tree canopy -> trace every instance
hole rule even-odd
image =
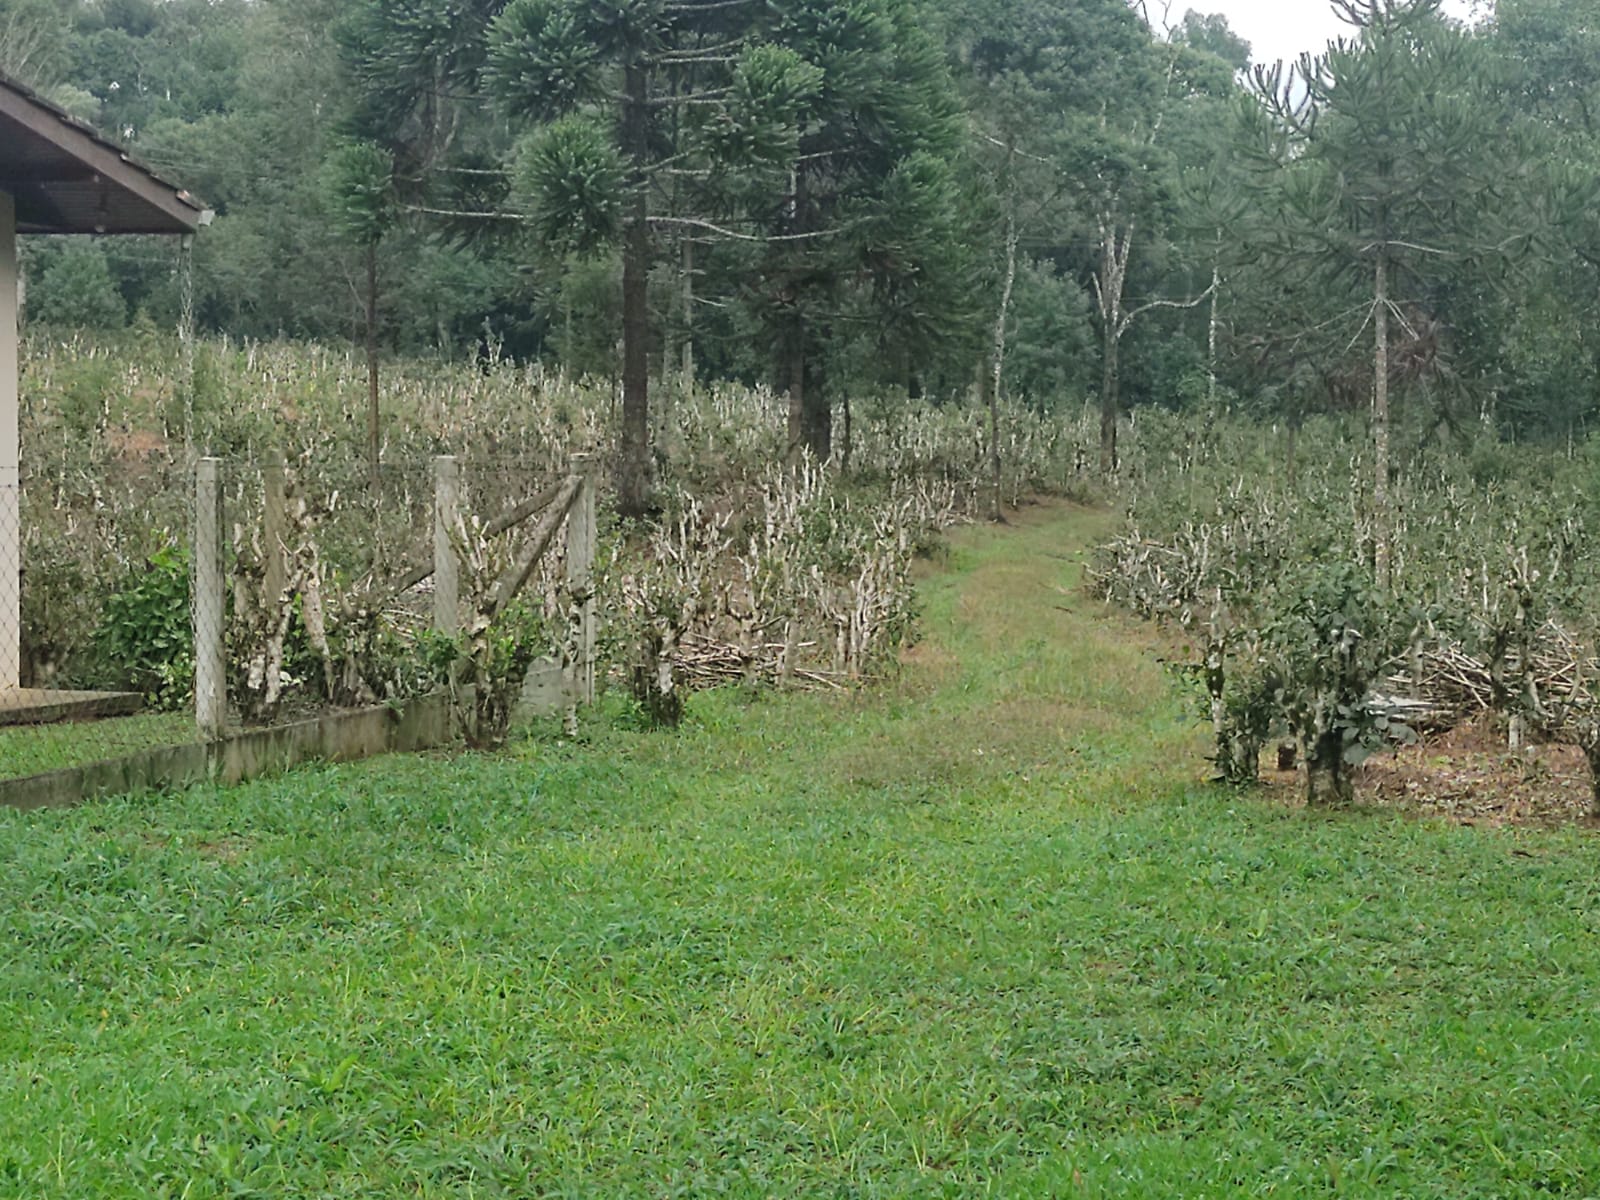
[[[1282,417],[1394,395],[1396,421],[1458,427],[1469,415],[1506,437],[1567,436],[1597,415],[1600,360],[1578,314],[1600,293],[1600,224],[1588,199],[1600,152],[1600,42],[1577,0],[1505,0],[1473,27],[1449,20],[1431,0],[1334,0],[1350,29],[1341,43],[1291,65],[1253,63],[1251,48],[1219,15],[1104,0],[776,0],[763,4],[676,0],[0,0],[0,58],[11,72],[205,198],[218,218],[196,245],[196,313],[201,326],[246,337],[346,338],[370,321],[377,351],[463,356],[483,347],[569,371],[614,373],[622,382],[634,473],[648,477],[652,413],[687,378],[763,381],[788,398],[795,452],[849,453],[834,427],[853,394],[1016,398],[1042,409],[1099,404],[1111,467],[1117,421],[1137,405],[1240,404]],[[34,242],[25,247],[30,319],[55,323],[177,319],[175,253],[161,242]]]

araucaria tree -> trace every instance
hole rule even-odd
[[[395,222],[396,206],[392,179],[393,163],[389,152],[369,142],[350,142],[337,147],[324,165],[323,180],[327,204],[336,230],[362,250],[365,269],[365,346],[368,374],[368,401],[367,418],[368,464],[374,496],[380,483],[381,429],[377,335],[379,274],[377,257],[379,244]]]
[[[682,171],[693,177],[697,156],[684,140],[674,146],[663,134],[661,114],[675,110],[695,113],[690,124],[724,151],[719,167],[747,167],[784,148],[786,108],[806,92],[806,72],[793,56],[758,41],[763,6],[721,0],[512,0],[496,18],[489,33],[487,80],[508,114],[538,122],[523,148],[536,224],[546,239],[571,239],[580,248],[620,239],[622,255],[622,419],[616,475],[619,510],[634,517],[647,511],[653,472],[649,399],[650,321],[648,279],[655,255],[650,206],[651,186],[662,172]]]
[[[1366,298],[1348,317],[1351,342],[1370,335],[1373,448],[1373,567],[1380,590],[1389,587],[1393,521],[1390,499],[1390,395],[1392,331],[1423,311],[1427,284],[1463,261],[1510,253],[1528,235],[1514,223],[1485,222],[1484,215],[1515,171],[1516,150],[1498,124],[1486,57],[1469,36],[1438,15],[1442,0],[1334,0],[1335,7],[1355,32],[1320,56],[1303,56],[1293,75],[1279,67],[1255,71],[1256,105],[1246,114],[1251,148],[1275,175],[1283,205],[1259,233],[1263,254],[1299,288],[1334,290],[1360,279]]]
[[[949,164],[959,140],[958,109],[938,51],[910,0],[779,0],[772,36],[814,72],[816,84],[796,111],[797,137],[786,167],[786,185],[755,207],[761,248],[748,267],[755,279],[744,291],[750,310],[772,345],[775,383],[789,398],[788,440],[791,457],[806,451],[825,461],[834,451],[828,361],[849,341],[866,342],[865,350],[914,389],[919,357],[945,353],[961,322],[950,319],[967,303],[958,266],[964,252],[953,211],[956,198]]]

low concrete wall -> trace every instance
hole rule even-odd
[[[44,724],[68,720],[79,720],[131,715],[140,712],[143,697],[135,693],[103,693],[33,689],[0,689],[0,726]]]
[[[180,788],[201,783],[231,784],[279,772],[311,761],[348,762],[392,752],[413,752],[443,745],[455,739],[451,707],[445,695],[437,694],[394,707],[376,707],[333,714],[300,723],[246,732],[209,743],[159,748],[115,760],[24,778],[0,781],[0,805],[23,809],[66,807],[92,799],[154,789]]]

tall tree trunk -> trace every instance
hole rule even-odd
[[[788,323],[781,350],[783,386],[786,390],[788,401],[787,433],[788,437],[788,457],[791,463],[798,462],[807,446],[807,399],[805,385],[805,329],[803,317],[797,311]]]
[[[845,391],[841,401],[841,412],[843,419],[840,464],[841,475],[849,476],[853,443],[853,416],[851,403],[848,391]]]
[[[683,447],[679,409],[692,398],[694,377],[693,318],[694,290],[693,282],[694,254],[692,241],[685,237],[679,247],[679,284],[673,299],[674,312],[663,333],[662,361],[660,379],[661,388],[656,397],[657,454],[662,461],[672,462],[682,458]]]
[[[695,357],[694,340],[695,318],[694,314],[695,294],[694,276],[695,264],[695,252],[693,240],[685,238],[681,247],[681,290],[682,320],[681,373],[686,392],[692,388],[695,376]]]
[[[1117,468],[1117,428],[1119,401],[1118,384],[1118,361],[1119,337],[1113,325],[1107,325],[1104,336],[1100,420],[1100,473],[1103,479],[1111,479]]]
[[[377,242],[367,245],[367,277],[365,345],[368,376],[367,448],[371,490],[375,497],[380,489],[381,425],[379,398],[379,371],[377,347],[377,310],[378,296],[377,265]]]
[[[1103,340],[1100,439],[1100,475],[1109,481],[1117,469],[1117,423],[1119,404],[1118,353],[1120,340],[1132,318],[1123,312],[1123,298],[1135,227],[1131,221],[1120,233],[1110,213],[1103,213],[1099,220],[1099,230],[1101,262],[1093,281],[1102,325]]]
[[[635,63],[625,68],[622,139],[631,170],[630,191],[623,249],[622,312],[623,350],[621,435],[616,475],[619,511],[624,517],[639,517],[647,511],[651,480],[648,384],[648,277],[650,250],[645,172],[648,164],[648,79],[646,66]]]
[[[988,399],[991,486],[993,491],[992,520],[1002,521],[1002,463],[999,441],[998,414],[999,398],[1002,389],[1008,319],[1015,285],[1018,243],[1015,197],[1007,212],[1004,279],[1000,304],[995,328],[991,386]]]
[[[832,438],[833,416],[831,402],[826,392],[813,378],[808,383],[804,396],[805,444],[820,464],[827,462],[832,458]]]
[[[562,343],[560,363],[561,378],[569,378],[573,373],[573,365],[575,358],[574,306],[572,299],[571,276],[571,263],[569,259],[563,266],[562,295]]]
[[[797,294],[783,350],[786,359],[785,372],[789,398],[788,445],[790,461],[797,461],[803,451],[809,450],[819,462],[827,462],[832,453],[832,417],[831,404],[824,389],[816,385],[816,378],[807,378],[809,369],[807,349],[808,325]],[[797,235],[809,231],[810,215],[807,169],[802,166],[794,172],[791,231]]]
[[[670,424],[676,383],[679,352],[677,341],[680,317],[677,311],[677,297],[673,295],[667,299],[667,310],[659,323],[660,363],[659,371],[656,377],[658,386],[653,416],[657,426],[656,437],[660,438]]]
[[[1389,324],[1387,262],[1385,254],[1380,250],[1375,271],[1375,343],[1373,424],[1374,428],[1374,514],[1375,536],[1374,559],[1376,583],[1380,591],[1388,591],[1391,581],[1392,533],[1389,497],[1389,360],[1388,336]]]
[[[1208,408],[1215,415],[1217,395],[1217,356],[1219,316],[1220,270],[1218,258],[1219,251],[1214,253],[1209,317],[1208,324]],[[1218,230],[1219,244],[1222,231]]]

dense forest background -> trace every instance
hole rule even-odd
[[[1106,419],[1101,454],[1113,461],[1117,414],[1139,404],[1253,411],[1292,427],[1319,410],[1361,410],[1392,388],[1406,397],[1395,435],[1411,450],[1467,426],[1517,440],[1581,438],[1596,412],[1599,343],[1587,320],[1600,288],[1600,235],[1591,188],[1600,153],[1600,37],[1580,0],[1507,0],[1466,28],[1425,0],[1344,0],[1350,41],[1293,71],[1258,63],[1222,19],[1107,0],[774,0],[0,0],[0,66],[204,199],[218,215],[195,243],[195,313],[201,328],[247,338],[365,339],[391,351],[461,358],[497,354],[615,378],[630,397],[690,378],[768,383],[790,397],[793,439],[827,457],[851,395],[1021,399],[1043,410],[1098,405]],[[177,248],[154,239],[32,239],[25,249],[27,320],[107,326],[178,321]],[[624,455],[648,445],[641,402]]]

